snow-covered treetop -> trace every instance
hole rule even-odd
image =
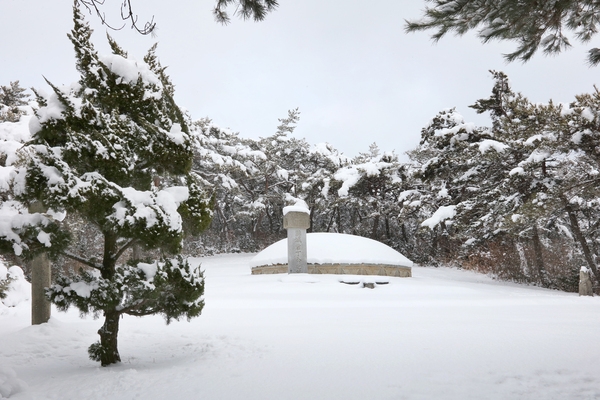
[[[51,85],[51,93],[36,91],[38,107],[29,121],[31,139],[20,152],[23,162],[10,172],[15,199],[26,205],[41,201],[46,208],[75,212],[88,217],[102,231],[140,240],[150,246],[163,245],[177,248],[184,227],[182,217],[196,219],[195,223],[186,226],[206,226],[210,214],[207,196],[202,194],[201,179],[191,171],[194,144],[191,140],[187,121],[173,99],[173,86],[155,54],[156,46],[152,47],[142,61],[134,60],[109,37],[112,54],[103,56],[96,52],[90,40],[92,32],[76,4],[74,8],[74,27],[69,36],[75,48],[77,68],[81,75],[79,82],[64,86]],[[12,234],[1,232],[4,238],[25,249],[28,245],[21,243],[19,231],[26,225],[17,221],[25,214],[23,206],[14,205],[4,210],[12,212]],[[55,235],[40,231],[37,240],[48,248],[54,241]],[[50,220],[38,215],[38,224],[55,227]],[[23,118],[19,123],[21,127],[28,122]]]

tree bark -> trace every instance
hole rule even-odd
[[[537,225],[533,225],[533,237],[532,237],[534,252],[534,264],[538,273],[541,282],[543,287],[549,287],[549,283],[547,275],[545,268],[543,257],[541,239],[540,241]]]
[[[100,336],[100,342],[102,350],[100,354],[100,361],[102,366],[106,366],[117,363],[121,361],[118,349],[118,334],[120,313],[115,310],[104,310],[105,320],[103,326],[97,331]]]
[[[105,321],[103,325],[98,331],[100,338],[101,349],[99,353],[100,362],[103,367],[111,364],[117,363],[121,361],[117,346],[118,342],[119,319],[120,313],[113,308],[104,310]],[[101,273],[103,278],[112,282],[114,279],[116,271],[116,262],[115,257],[117,245],[117,235],[112,232],[104,232],[104,246],[103,265]]]
[[[581,231],[577,218],[573,209],[570,204],[566,204],[565,208],[569,217],[571,229],[576,239],[579,243],[581,247],[588,266],[592,271],[597,280],[600,280],[600,277],[596,266],[590,249],[586,240]]]
[[[385,220],[385,226],[386,236],[387,240],[391,241],[392,240],[391,235],[391,233],[389,219],[386,215]]]
[[[378,240],[378,232],[379,228],[380,214],[378,214],[374,217],[371,235],[371,238],[375,240]]]
[[[329,222],[327,226],[326,232],[330,232],[332,227],[335,215],[335,208],[331,214],[331,216]]]
[[[436,225],[431,231],[432,238],[431,249],[431,256],[434,260],[435,259],[437,255],[438,241],[438,236],[437,229],[438,231],[438,226]]]
[[[51,304],[45,294],[46,289],[51,286],[51,271],[49,258],[46,253],[40,253],[32,259],[30,263],[31,271],[31,307],[32,325],[36,325],[48,322],[51,316]],[[29,213],[44,213],[48,210],[41,201],[35,201],[29,207]]]

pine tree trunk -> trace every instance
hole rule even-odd
[[[107,310],[105,313],[105,320],[103,326],[97,331],[100,336],[100,342],[102,350],[100,354],[100,361],[102,366],[106,366],[117,363],[121,361],[118,349],[118,334],[120,313],[115,310]]]
[[[386,237],[388,241],[392,241],[391,234],[389,219],[386,215],[385,220],[385,225]]]
[[[536,224],[533,227],[533,237],[532,237],[534,252],[534,264],[536,268],[541,282],[543,287],[549,287],[548,277],[545,268],[543,257],[541,239],[540,241],[538,230]]]
[[[118,350],[117,345],[120,313],[114,309],[104,309],[105,320],[103,325],[98,331],[100,338],[100,343],[101,349],[98,355],[102,366],[113,364],[121,361]],[[114,258],[117,246],[117,235],[112,232],[104,232],[104,250],[102,276],[105,280],[113,281],[116,273],[116,261]]]
[[[431,251],[431,257],[435,260],[436,260],[438,244],[438,236],[437,229],[438,231],[438,226],[436,225],[431,231],[432,238]]]
[[[268,219],[269,225],[269,232],[271,235],[277,233],[274,229],[273,217],[271,213],[270,214],[269,209],[267,206],[266,211],[266,215]]]
[[[585,258],[589,268],[592,270],[597,280],[600,280],[599,273],[594,261],[591,251],[586,240],[581,231],[575,212],[568,203],[565,208],[569,217],[571,229],[576,239],[581,246]]]
[[[379,223],[380,219],[380,215],[378,213],[374,218],[372,229],[371,236],[372,239],[377,240],[378,238]]]
[[[329,222],[327,226],[326,232],[331,232],[331,227],[332,227],[335,215],[335,208],[334,210],[331,214],[331,216]]]

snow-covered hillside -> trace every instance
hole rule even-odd
[[[339,283],[340,275],[251,275],[248,264],[252,256],[239,254],[197,259],[206,271],[206,306],[200,318],[165,325],[162,317],[123,318],[119,338],[122,363],[105,369],[87,358],[86,348],[96,340],[101,321],[88,317],[81,320],[75,310],[63,314],[54,310],[50,323],[30,327],[29,301],[0,310],[0,392],[14,399],[251,399],[600,399],[600,346],[596,343],[600,329],[600,299],[567,293],[498,282],[474,273],[451,269],[413,267],[413,278],[386,278],[390,283],[371,289]]]

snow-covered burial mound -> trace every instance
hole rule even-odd
[[[413,263],[403,255],[385,244],[366,238],[352,235],[335,233],[308,233],[307,238],[307,260],[309,273],[320,274],[384,275],[389,276],[410,277]],[[271,245],[255,256],[249,263],[253,274],[287,273],[287,239],[283,239]]]

